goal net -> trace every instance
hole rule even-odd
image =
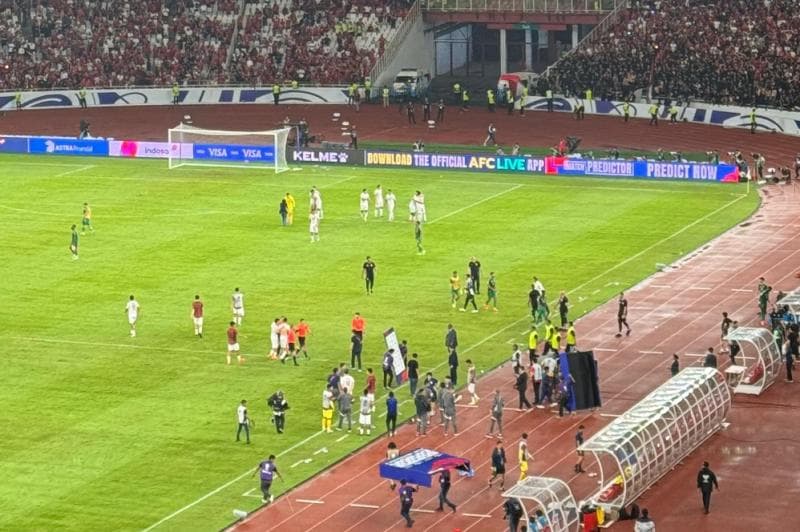
[[[185,124],[168,130],[169,149],[169,169],[184,166],[216,166],[249,168],[260,167],[272,167],[276,173],[288,170],[286,155],[287,140],[290,128],[264,131],[233,131],[204,129]]]

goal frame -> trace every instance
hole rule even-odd
[[[168,129],[168,141],[169,145],[168,166],[169,170],[185,166],[196,166],[252,169],[257,168],[272,168],[276,174],[289,170],[287,154],[288,137],[291,129],[287,128],[259,131],[247,131],[219,130],[200,128],[188,124],[182,123],[176,127]],[[215,139],[209,143],[226,144],[220,140],[231,138],[231,146],[239,146],[243,145],[235,142],[236,137],[265,137],[266,142],[259,144],[253,144],[254,147],[271,145],[274,151],[273,163],[266,163],[245,161],[241,162],[220,160],[216,161],[212,158],[206,159],[184,158],[183,153],[186,145],[190,151],[194,153],[194,146],[204,135]],[[189,142],[184,138],[189,134],[193,137]],[[177,149],[172,148],[177,145]]]

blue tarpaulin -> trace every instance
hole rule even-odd
[[[379,467],[379,474],[383,478],[399,481],[404,480],[410,483],[428,487],[432,487],[432,476],[443,469],[456,469],[471,477],[473,473],[468,460],[434,450],[422,448],[401,455],[396,458],[381,463]]]

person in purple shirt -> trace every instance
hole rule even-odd
[[[414,522],[410,517],[410,513],[413,502],[413,493],[418,491],[418,488],[409,485],[405,479],[400,480],[401,487],[399,490],[399,496],[401,504],[401,515],[406,521],[406,525],[409,529],[412,527]]]
[[[269,455],[268,459],[260,462],[252,476],[255,476],[256,472],[260,474],[260,478],[262,495],[262,502],[265,503],[269,502],[270,503],[274,500],[274,496],[270,494],[270,489],[275,475],[283,481],[283,479],[274,462],[276,458],[275,455]]]

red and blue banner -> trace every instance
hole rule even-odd
[[[410,483],[427,487],[432,487],[432,476],[445,469],[453,469],[465,476],[473,476],[474,472],[471,467],[469,460],[434,450],[421,448],[401,455],[396,458],[385,461],[379,465],[379,473],[382,478],[398,481],[405,480]]]

